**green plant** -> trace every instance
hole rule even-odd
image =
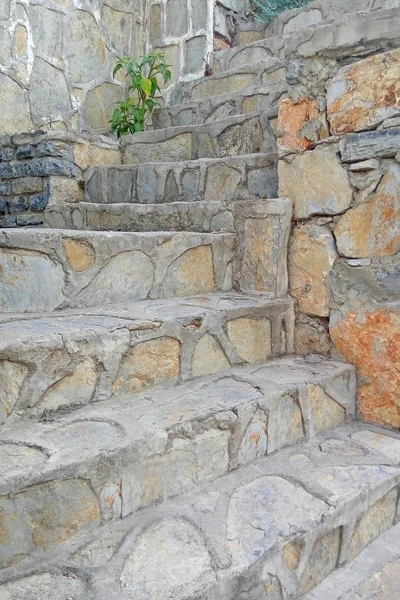
[[[158,103],[155,96],[161,92],[160,83],[167,84],[171,78],[170,66],[166,62],[164,54],[155,52],[137,59],[129,57],[119,59],[113,71],[114,78],[120,70],[125,70],[125,77],[129,78],[128,97],[119,103],[114,110],[110,121],[112,133],[116,133],[118,137],[143,131],[145,127],[146,115],[151,114]]]
[[[282,11],[298,8],[307,4],[310,0],[251,0],[251,13],[257,18],[267,23],[268,23],[277,17]]]

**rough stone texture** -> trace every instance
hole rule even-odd
[[[393,127],[385,130],[381,130],[351,134],[346,135],[341,141],[341,153],[343,162],[350,163],[366,160],[372,158],[379,158],[394,157],[400,150],[400,128]]]
[[[340,254],[353,258],[368,258],[376,256],[388,256],[396,254],[400,248],[400,165],[393,164],[383,178],[371,200],[368,202],[348,211],[338,222],[334,231]]]
[[[293,352],[293,308],[290,299],[271,300],[263,296],[259,298],[242,296],[234,293],[223,293],[184,299],[160,300],[89,309],[41,317],[27,323],[21,316],[11,315],[0,326],[1,335],[0,354],[0,380],[3,392],[1,399],[1,420],[17,420],[25,415],[34,418],[51,413],[62,407],[65,411],[90,403],[94,398],[106,399],[117,392],[130,394],[133,389],[186,380],[244,362],[225,333],[228,321],[237,319],[271,323],[271,335],[267,342],[273,356]],[[256,340],[247,339],[247,352],[257,358],[263,350],[254,346]]]
[[[394,51],[374,56],[350,66],[342,68],[330,83],[327,92],[327,109],[332,133],[337,134],[360,131],[374,127],[390,116],[399,114],[400,109],[398,72],[400,68],[400,50]]]
[[[241,358],[245,361],[251,364],[255,364],[264,362],[271,356],[271,325],[269,320],[257,320],[245,318],[239,318],[228,322],[227,327],[228,336],[233,346]]]
[[[51,311],[63,307],[74,307],[99,305],[152,298],[184,296],[232,289],[233,236],[229,234],[163,233],[88,233],[57,230],[11,231],[0,238],[1,272],[0,299],[2,312],[20,311],[25,312]],[[16,277],[10,280],[10,273]],[[120,275],[115,280],[115,273]]]
[[[329,149],[319,148],[295,157],[289,162],[281,160],[279,164],[279,194],[294,199],[294,216],[298,219],[303,219],[316,214],[331,215],[342,213],[350,207],[352,200],[352,191],[348,176],[333,152]]]
[[[312,224],[294,228],[290,239],[289,262],[289,278],[290,282],[289,289],[291,293],[298,301],[300,311],[311,316],[325,317],[329,316],[329,310],[330,296],[328,282],[329,273],[333,266],[337,256],[334,240],[329,228]]]
[[[278,122],[278,127],[279,135],[278,140],[281,150],[292,151],[297,149],[306,150],[312,147],[315,141],[328,137],[328,133],[320,112],[315,101],[307,98],[302,98],[296,103],[289,99],[285,99],[280,102]],[[310,133],[311,127],[313,134]]]
[[[368,306],[350,307],[340,312],[335,312],[331,318],[331,336],[338,350],[346,359],[357,367],[361,380],[361,385],[358,392],[359,408],[362,418],[370,422],[396,427],[400,427],[399,386],[398,356],[399,342],[400,320],[398,306],[394,302],[393,305]]]
[[[324,438],[284,450],[280,454],[260,460],[214,481],[196,486],[192,493],[172,499],[115,523],[67,541],[63,546],[45,554],[40,562],[22,561],[19,566],[2,571],[0,582],[2,592],[24,594],[28,580],[38,594],[45,593],[50,582],[58,581],[46,571],[58,573],[57,565],[63,565],[63,573],[71,572],[75,575],[66,591],[76,594],[80,600],[83,588],[91,596],[103,599],[117,595],[124,600],[133,596],[143,598],[150,592],[154,598],[165,598],[165,591],[179,600],[198,597],[249,600],[280,600],[285,596],[298,597],[300,592],[310,588],[335,569],[338,557],[346,545],[346,537],[354,522],[362,522],[377,503],[398,489],[399,473],[398,461],[382,461],[382,456],[364,446],[352,446],[351,435],[362,430],[362,425],[339,428]],[[160,564],[152,551],[156,545],[163,560]],[[335,599],[336,585],[330,588],[329,600]],[[341,569],[329,576],[341,577]],[[104,539],[111,551],[105,551]],[[368,560],[364,572],[368,573]],[[332,466],[336,461],[341,467]]]

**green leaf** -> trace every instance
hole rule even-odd
[[[145,92],[146,95],[150,95],[152,87],[152,83],[150,79],[144,78],[142,78],[140,84],[141,89]]]

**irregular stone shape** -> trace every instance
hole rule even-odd
[[[203,245],[186,251],[172,263],[169,267],[163,283],[163,297],[178,297],[202,294],[213,291],[214,287],[214,273],[212,249],[210,245]]]
[[[393,525],[396,512],[398,493],[397,489],[395,488],[374,504],[365,512],[356,525],[349,546],[346,559],[350,561],[352,560],[377,537],[387,530]]]
[[[72,178],[51,176],[50,181],[50,190],[49,205],[68,203],[77,203],[83,201],[84,197],[84,193],[78,181]]]
[[[367,258],[379,256],[391,256],[400,250],[400,165],[393,164],[383,178],[376,192],[370,201],[350,210],[340,218],[334,230],[339,252],[345,256],[355,258]]]
[[[312,224],[308,224],[293,229],[290,241],[289,258],[289,291],[298,300],[299,308],[302,312],[312,316],[327,317],[330,313],[329,307],[330,297],[328,282],[329,273],[338,257],[333,236],[329,228]]]
[[[188,27],[187,16],[187,7],[182,4],[181,0],[168,0],[166,7],[166,37],[180,37],[186,34]]]
[[[109,122],[112,114],[117,102],[123,99],[123,87],[106,82],[88,91],[84,104],[83,111],[84,122],[91,128],[96,129],[109,129]]]
[[[39,5],[29,5],[29,17],[36,51],[52,59],[62,59],[63,39],[62,33],[65,22],[65,17],[63,14]]]
[[[344,408],[327,394],[324,391],[320,386],[313,385],[309,385],[310,400],[314,426],[319,433],[336,427],[344,423],[346,419],[346,412]]]
[[[150,36],[151,42],[157,41],[161,40],[162,35],[161,31],[162,23],[162,4],[152,4],[150,8]]]
[[[242,178],[240,172],[224,163],[218,163],[216,164],[211,164],[207,170],[207,178],[204,196],[204,201],[231,201],[236,198],[237,190],[239,184]]]
[[[389,307],[348,309],[343,315],[334,314],[331,320],[331,336],[338,350],[346,360],[356,366],[362,383],[358,390],[359,410],[364,420],[382,425],[388,425],[396,428],[400,428],[400,402],[399,398],[400,380],[400,373],[398,367],[400,359],[399,351],[400,347],[400,311],[395,306]]]
[[[302,414],[297,402],[297,398],[293,397],[289,394],[284,394],[279,400],[278,404],[270,414],[268,425],[268,454],[287,446],[294,444],[304,438],[304,432]]]
[[[271,323],[269,319],[238,318],[227,322],[227,328],[228,336],[239,357],[250,364],[257,364],[265,362],[272,355],[271,330]]]
[[[316,540],[301,578],[299,587],[296,591],[300,594],[304,594],[315,586],[336,568],[338,559],[341,539],[340,527],[321,536]]]
[[[261,152],[264,139],[264,133],[259,119],[256,118],[246,121],[241,124],[231,125],[226,128],[219,136],[218,141],[220,148],[220,153],[221,157],[258,153]]]
[[[182,133],[167,140],[155,143],[133,143],[125,149],[124,163],[130,163],[135,164],[145,162],[177,162],[191,160],[192,156],[192,135],[189,133]]]
[[[290,571],[295,571],[299,564],[304,548],[304,543],[299,542],[297,541],[287,543],[282,549],[282,555],[284,559],[286,565]]]
[[[0,312],[21,312],[30,311],[37,312],[51,311],[62,305],[64,298],[62,292],[64,285],[64,273],[62,267],[54,262],[44,254],[19,249],[15,250],[0,249]]]
[[[30,99],[32,119],[34,124],[38,126],[52,122],[59,121],[68,121],[72,108],[69,90],[63,72],[37,57],[34,62],[31,78],[30,89]]]
[[[15,134],[15,132],[26,131],[30,130],[32,126],[29,111],[28,95],[26,90],[22,88],[15,82],[4,74],[0,72],[0,105],[2,109],[0,112],[0,131],[4,134]]]
[[[5,476],[12,470],[24,469],[28,467],[35,467],[47,461],[47,455],[40,449],[23,445],[9,444],[2,443],[0,446],[0,475]]]
[[[241,442],[238,454],[238,464],[241,465],[248,464],[266,455],[267,454],[268,440],[268,430],[267,426],[268,422],[268,416],[266,412],[261,410],[258,410],[244,432]]]
[[[110,304],[117,302],[132,301],[141,300],[146,298],[152,286],[154,268],[150,259],[142,251],[126,251],[118,254],[110,259],[106,266],[104,266],[88,285],[77,295],[76,300],[77,306],[84,306]],[[114,276],[117,272],[119,277]]]
[[[0,424],[4,423],[12,412],[14,407],[17,403],[19,398],[22,386],[28,373],[28,367],[21,363],[12,362],[8,360],[0,360]]]
[[[107,50],[100,31],[95,19],[92,15],[85,11],[81,10],[74,10],[71,14],[68,31],[67,52],[70,76],[74,83],[87,83],[92,80],[101,77],[102,73],[106,74],[107,60]]]
[[[63,243],[68,263],[73,270],[77,272],[83,272],[89,269],[95,263],[95,253],[92,245],[86,242],[70,239],[64,239]]]
[[[317,8],[305,11],[301,11],[296,15],[292,17],[284,24],[283,29],[283,34],[288,35],[294,33],[320,23],[323,19],[323,15],[321,10]]]
[[[311,520],[320,518],[328,506],[322,501],[314,497],[303,489],[279,477],[273,476],[265,476],[238,488],[231,497],[227,513],[227,544],[232,552],[235,568],[250,566],[262,555],[275,545],[280,538],[290,534],[294,535]]]
[[[102,24],[105,29],[109,43],[118,56],[129,56],[130,50],[131,35],[133,23],[133,15],[128,13],[114,10],[105,4],[103,7],[103,13]]]
[[[389,52],[375,55],[340,69],[336,76],[327,85],[327,101],[328,115],[332,134],[338,134],[360,131],[374,127],[385,119],[398,114],[400,110],[400,83],[399,79],[400,61],[400,49]]]
[[[270,292],[275,293],[277,285],[277,252],[279,252],[279,247],[277,247],[277,226],[273,218],[246,218],[245,222],[243,240],[243,258],[241,272],[241,290],[253,290],[259,292]]]
[[[199,377],[209,375],[230,368],[230,363],[216,339],[210,334],[206,333],[200,338],[195,347],[191,363],[193,377]]]
[[[76,405],[85,405],[89,403],[94,392],[97,380],[97,375],[93,364],[89,360],[78,365],[73,372],[51,386],[43,396],[39,403],[41,409],[52,410],[56,410],[60,408],[69,408]]]
[[[211,558],[204,541],[198,530],[188,522],[179,519],[162,521],[149,528],[138,540],[135,547],[125,563],[121,576],[121,586],[130,592],[135,600],[164,600],[168,598],[179,600],[197,596],[215,581],[215,575],[211,565]]]
[[[205,55],[207,48],[207,38],[204,36],[199,36],[190,39],[186,41],[185,46],[185,57],[184,72],[189,74],[204,73]]]
[[[37,485],[10,497],[0,497],[0,507],[2,534],[0,541],[0,563],[2,567],[17,563],[26,555],[39,550],[45,550],[66,541],[72,536],[98,527],[100,522],[100,511],[97,499],[87,482],[83,480],[72,479]]]
[[[10,32],[4,27],[0,24],[0,63],[4,69],[11,66],[12,59],[11,52],[11,39]]]
[[[298,219],[307,218],[316,214],[334,215],[345,211],[350,207],[352,200],[352,192],[347,173],[340,164],[333,152],[328,149],[316,148],[315,150],[296,156],[291,162],[279,161],[279,195],[291,198],[294,202],[294,216]]]
[[[114,393],[120,392],[127,393],[137,393],[151,387],[170,385],[177,383],[180,373],[180,344],[178,340],[170,337],[162,337],[140,343],[130,349],[121,362],[116,379],[113,386]]]
[[[354,162],[363,161],[372,158],[394,157],[400,150],[400,128],[388,128],[390,129],[350,134],[343,137],[340,143],[341,154],[343,162]]]
[[[218,86],[218,94],[229,94],[233,92],[239,92],[244,90],[254,79],[254,74],[250,73],[236,73],[228,76],[220,77],[217,81],[214,79],[204,79],[199,83],[193,87],[191,96],[193,100],[214,95],[215,93],[216,86]]]
[[[297,149],[306,150],[310,148],[314,142],[320,139],[328,137],[328,132],[323,122],[315,100],[302,97],[296,104],[289,98],[281,100],[279,107],[278,125],[279,139],[279,145],[286,150],[292,150]],[[306,124],[311,124],[315,125],[315,132],[313,136],[308,137],[303,133],[303,129]]]
[[[46,598],[46,600],[86,600],[88,597],[88,591],[85,584],[75,576],[73,578],[70,573],[63,575],[58,575],[47,573],[43,573],[20,579],[13,583],[8,583],[0,586],[0,595],[3,600],[30,600],[34,598]]]
[[[19,57],[26,57],[28,53],[28,36],[26,28],[19,24],[16,28],[15,32],[16,50]]]

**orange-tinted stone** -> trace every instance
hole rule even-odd
[[[400,426],[400,313],[384,308],[374,310],[361,309],[348,311],[344,318],[331,328],[331,336],[337,348],[347,361],[355,365],[363,382],[358,392],[359,408],[362,416],[366,421],[399,428]]]
[[[341,69],[329,85],[327,97],[328,105],[328,116],[333,134],[339,134],[358,131],[376,126],[384,119],[397,114],[400,108],[400,49],[373,56]]]
[[[280,104],[278,121],[279,141],[280,146],[285,149],[298,149],[305,150],[313,146],[313,141],[301,134],[302,127],[308,122],[322,117],[314,100],[302,98],[296,104],[290,99],[283,99]],[[321,121],[321,131],[319,137],[323,138],[328,136],[326,129]]]

